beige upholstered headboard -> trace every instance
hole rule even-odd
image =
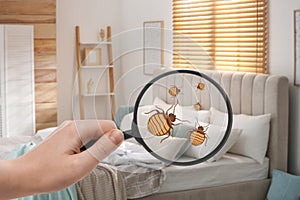
[[[274,75],[256,74],[233,72],[205,71],[201,71],[222,85],[223,88],[226,92],[230,99],[234,115],[235,114],[258,115],[271,113],[271,121],[269,143],[267,154],[270,160],[270,165],[269,176],[271,176],[272,169],[279,169],[285,171],[287,170],[288,146],[288,89],[289,83],[287,78],[283,76]],[[200,98],[204,109],[208,109],[210,103],[205,96]],[[156,75],[172,69],[163,68],[156,71]],[[191,105],[192,102],[184,102]],[[185,99],[191,99],[190,97]]]

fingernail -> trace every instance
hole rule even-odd
[[[123,135],[121,131],[117,130],[115,130],[110,136],[110,138],[113,143],[117,145],[123,141]]]

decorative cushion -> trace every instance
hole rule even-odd
[[[268,192],[267,197],[268,200],[298,200],[300,196],[300,176],[297,176],[289,174],[288,173],[277,170],[273,170],[272,173],[272,178],[271,185]]]
[[[240,114],[242,115],[233,115],[233,129],[241,129],[242,133],[238,140],[232,147],[229,152],[238,154],[253,158],[255,160],[261,164],[263,163],[264,158],[266,154],[269,136],[269,130],[270,124],[271,114],[260,115],[258,116],[252,116],[246,115]],[[211,114],[210,119],[212,124],[223,125],[227,123],[227,114],[219,111],[211,107]]]

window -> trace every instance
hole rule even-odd
[[[246,72],[265,73],[267,72],[268,31],[267,28],[267,0],[173,0],[173,47],[174,51],[173,58],[173,63],[174,67],[185,68],[191,67],[204,68],[213,68],[217,70],[238,71]]]

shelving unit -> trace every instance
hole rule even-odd
[[[111,118],[113,121],[115,112],[115,105],[114,82],[114,68],[112,54],[111,29],[110,25],[107,27],[106,34],[106,41],[100,42],[80,42],[80,27],[76,25],[76,50],[78,79],[79,95],[80,119],[85,119],[85,104],[86,98],[90,98],[92,97],[97,98],[108,97],[108,99],[105,99],[105,102],[109,102],[110,106]],[[101,47],[101,50],[106,52],[101,55],[105,55],[103,60],[107,60],[104,64],[98,65],[85,65],[85,58],[83,53],[85,48],[95,48],[97,47]],[[95,74],[100,73],[99,71],[102,71],[102,76],[99,76],[99,79],[97,79],[96,87],[97,89],[100,85],[108,87],[106,88],[99,88],[103,90],[98,91],[94,88],[92,93],[87,92],[84,88],[85,83],[84,82],[87,78],[85,77],[85,73]],[[106,79],[104,84],[102,78]],[[98,99],[94,100],[98,102]]]
[[[113,68],[113,66],[111,65],[102,65],[90,66],[86,66],[84,65],[80,67],[83,69],[104,69]]]
[[[83,94],[83,96],[88,97],[101,96],[113,96],[116,94],[112,93],[97,93],[93,94]]]

